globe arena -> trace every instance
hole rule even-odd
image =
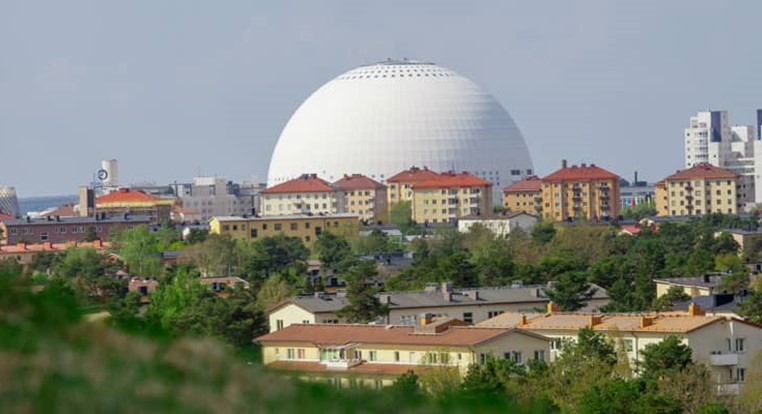
[[[268,174],[268,185],[272,186],[307,173],[316,173],[319,177],[332,182],[347,174],[360,173],[381,182],[401,171],[413,166],[424,167],[437,171],[467,171],[492,182],[496,200],[501,200],[500,188],[533,173],[533,165],[523,136],[511,117],[498,101],[472,81],[450,70],[431,63],[404,60],[395,62],[391,60],[358,67],[338,76],[318,89],[295,111],[285,126],[273,151]]]

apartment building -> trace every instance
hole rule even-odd
[[[430,170],[426,167],[421,168],[413,166],[409,169],[394,175],[386,180],[387,185],[388,207],[390,208],[399,202],[408,201],[413,202],[413,193],[412,188],[415,183],[436,178],[439,174]]]
[[[346,324],[334,325],[298,324],[255,338],[262,345],[263,363],[271,369],[301,372],[304,377],[312,379],[331,379],[334,384],[341,386],[361,384],[379,387],[390,385],[396,377],[410,370],[419,372],[436,367],[455,367],[464,375],[471,364],[486,362],[488,358],[507,358],[521,365],[532,359],[547,360],[550,353],[548,338],[525,330],[494,328],[479,328],[455,319],[428,319],[415,326],[372,325]]]
[[[540,177],[534,176],[527,176],[522,180],[507,186],[503,188],[503,206],[510,211],[516,213],[521,212],[533,215],[540,215],[542,212],[542,181]]]
[[[260,194],[261,210],[261,216],[278,216],[294,214],[333,214],[343,212],[343,199],[338,198],[333,186],[328,182],[320,178],[315,174],[304,174],[299,177],[262,190]]]
[[[79,212],[81,216],[95,215],[104,213],[109,216],[122,216],[126,214],[136,216],[148,216],[153,224],[168,221],[171,217],[171,213],[176,201],[174,198],[163,198],[152,195],[139,190],[128,188],[119,188],[109,193],[93,199],[89,195],[93,192],[83,187],[80,190],[80,199]]]
[[[94,217],[47,217],[40,219],[34,219],[27,217],[20,219],[9,219],[0,221],[0,244],[11,244],[58,243],[82,242],[94,234],[97,239],[107,241],[114,231],[131,228],[135,226],[147,226],[151,220],[148,216],[134,216],[129,214],[114,216],[107,216],[104,212]]]
[[[559,221],[565,221],[577,219],[585,219],[595,221],[616,218],[620,211],[620,191],[619,176],[593,164],[586,164],[567,166],[565,159],[560,169],[542,179],[542,214],[544,219]]]
[[[206,223],[214,216],[228,216],[253,215],[258,207],[258,194],[242,191],[240,185],[221,177],[207,176],[194,177],[191,183],[176,184],[171,185],[175,195],[179,198],[181,207],[175,209],[175,220]]]
[[[492,214],[493,207],[492,200],[492,186],[490,182],[465,172],[460,173],[444,172],[433,178],[422,180],[412,184],[413,201],[412,206],[412,218],[415,222],[425,224],[452,223],[463,217],[472,216],[486,216]]]
[[[215,217],[210,220],[210,232],[213,234],[228,235],[233,238],[238,238],[253,241],[266,237],[271,237],[280,234],[300,238],[307,247],[311,247],[319,235],[326,231],[339,235],[349,237],[357,237],[359,230],[359,218],[352,214],[291,214],[293,215],[253,217],[238,217],[234,216],[222,217]]]
[[[738,392],[754,356],[762,347],[762,327],[736,318],[720,316],[707,316],[704,310],[693,303],[686,312],[675,312],[626,314],[560,313],[551,304],[545,315],[500,315],[496,320],[484,322],[483,326],[513,328],[525,330],[551,338],[550,360],[555,359],[561,350],[561,340],[575,340],[580,329],[589,328],[608,337],[627,354],[632,363],[642,359],[642,352],[647,345],[659,343],[670,335],[678,336],[684,344],[692,348],[694,360],[707,366],[712,374],[712,382],[718,385],[720,392],[734,394]],[[506,321],[501,325],[500,320]]]
[[[442,318],[455,318],[471,323],[478,323],[505,312],[531,312],[544,309],[549,302],[543,290],[545,286],[517,286],[498,288],[453,289],[450,283],[428,285],[424,291],[394,292],[386,292],[378,295],[380,302],[388,307],[388,314],[383,317],[383,323],[401,325],[417,325],[426,314]],[[337,315],[338,311],[348,304],[345,293],[329,294],[320,292],[313,295],[291,297],[267,310],[271,333],[294,324],[307,323],[315,324],[342,323],[347,322]],[[597,290],[584,309],[588,311],[596,311],[610,302],[605,289],[596,286]]]
[[[738,193],[739,175],[729,170],[717,167],[711,164],[701,163],[680,171],[655,184],[656,204],[657,214],[661,216],[698,216],[713,212],[729,214],[735,214],[740,211],[743,202],[740,198]]]
[[[373,223],[381,221],[387,221],[387,187],[384,185],[362,174],[354,174],[350,175],[345,175],[331,185],[337,193],[337,198],[341,199],[344,207],[344,212],[357,215],[361,220],[369,223]]]
[[[653,279],[656,289],[656,297],[658,298],[668,293],[669,289],[676,286],[682,289],[684,293],[692,298],[700,296],[708,296],[716,293],[720,293],[718,288],[722,284],[722,280],[726,273],[706,273],[702,275],[694,277],[666,278]]]

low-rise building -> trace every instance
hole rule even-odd
[[[22,243],[29,244],[49,242],[50,243],[82,242],[90,236],[106,242],[115,230],[127,229],[137,226],[147,226],[150,221],[149,217],[129,215],[108,216],[103,213],[93,217],[47,217],[40,219],[34,219],[27,217],[20,219],[10,219],[0,221],[1,244],[14,244]]]
[[[583,163],[579,166],[573,165],[569,167],[564,159],[560,169],[542,179],[542,210],[543,218],[550,220],[563,221],[578,219],[584,219],[594,221],[605,220],[618,217],[620,212],[620,189],[619,176],[593,164],[588,165]]]
[[[533,215],[541,215],[542,211],[542,180],[536,176],[527,176],[522,180],[509,185],[503,188],[503,206],[511,212],[522,212]]]
[[[357,237],[359,230],[359,219],[356,215],[348,214],[296,214],[292,215],[253,217],[213,217],[210,222],[210,233],[230,236],[231,237],[255,241],[265,237],[271,237],[280,234],[300,238],[306,246],[311,247],[319,235],[326,231],[345,237]]]
[[[679,278],[661,278],[652,280],[656,287],[656,297],[658,298],[666,294],[672,286],[676,286],[682,288],[685,294],[693,298],[700,296],[712,295],[722,283],[722,277],[726,274],[720,273],[707,273],[700,276]]]
[[[471,323],[477,323],[506,312],[531,312],[544,309],[550,301],[544,293],[544,286],[517,286],[501,288],[476,288],[455,290],[449,282],[441,285],[430,285],[423,291],[397,292],[385,292],[378,295],[379,301],[389,309],[381,322],[398,325],[417,325],[426,314],[441,318],[455,318]],[[292,297],[268,309],[269,324],[271,332],[299,323],[343,323],[347,321],[338,316],[338,311],[348,304],[345,294],[317,293],[313,295]],[[604,289],[597,287],[596,293],[584,309],[588,311],[597,311],[610,301]]]
[[[72,241],[64,243],[54,243],[50,242],[34,243],[27,243],[21,242],[11,245],[6,245],[0,244],[0,260],[7,259],[13,259],[19,263],[27,265],[32,263],[34,256],[41,252],[63,252],[67,249],[74,247],[90,247],[100,251],[104,250],[110,246],[110,242],[104,242],[100,240],[96,240],[92,242],[80,242]]]
[[[270,368],[298,372],[309,378],[335,378],[336,385],[351,385],[352,381],[379,386],[390,385],[394,378],[410,370],[417,372],[438,367],[455,367],[464,375],[470,364],[486,362],[488,358],[510,359],[518,364],[524,364],[533,359],[546,361],[550,352],[548,339],[527,331],[512,329],[471,327],[456,319],[428,320],[417,326],[351,325],[346,324],[334,325],[297,324],[259,337],[255,340],[261,344],[264,364]]]
[[[738,187],[739,175],[735,172],[704,163],[680,171],[667,177],[655,185],[656,208],[658,216],[699,216],[713,212],[728,214],[737,214],[742,207],[744,201],[739,198]]]
[[[339,200],[333,186],[328,182],[320,178],[315,174],[304,174],[300,177],[272,186],[260,192],[261,216],[278,216],[294,214],[334,214],[343,212],[343,200]]]
[[[343,212],[358,215],[363,222],[374,223],[381,221],[387,221],[387,195],[386,186],[368,177],[361,174],[353,174],[351,175],[346,175],[332,184],[333,187],[337,193],[337,198],[342,199],[341,205],[345,208]]]
[[[455,223],[458,219],[469,216],[486,216],[491,214],[493,209],[492,198],[492,184],[488,181],[466,172],[458,173],[446,172],[429,179],[420,180],[412,185],[413,200],[411,208],[412,218],[416,223],[427,224]]]
[[[717,384],[721,393],[737,393],[755,354],[762,349],[762,326],[746,322],[736,318],[720,316],[708,316],[698,305],[692,304],[687,312],[677,312],[624,314],[559,313],[549,306],[549,312],[543,316],[530,318],[519,315],[518,324],[505,323],[504,327],[525,330],[551,338],[551,361],[561,352],[561,345],[563,340],[575,340],[580,329],[589,328],[608,337],[620,349],[627,354],[632,364],[642,359],[642,353],[648,344],[657,344],[670,335],[677,336],[683,343],[691,348],[694,361],[704,364],[710,369],[712,376],[712,383]],[[501,326],[498,324],[492,323],[487,326]],[[500,316],[510,322],[505,316]]]
[[[207,276],[199,278],[201,285],[206,286],[221,297],[227,297],[232,290],[239,289],[249,289],[249,283],[245,280],[236,276]]]
[[[458,221],[458,230],[462,233],[467,233],[475,225],[479,225],[489,230],[498,237],[503,238],[507,238],[512,230],[520,229],[526,232],[530,231],[538,219],[536,216],[522,212],[518,213],[494,216],[490,218],[463,218]]]
[[[156,223],[168,221],[171,217],[171,213],[176,201],[174,198],[162,198],[151,195],[142,191],[126,188],[119,188],[119,189],[95,199],[95,213],[98,214],[104,213],[110,216],[122,216],[126,215],[143,216],[149,217],[152,223]],[[81,200],[80,203],[80,215],[87,215],[88,209],[83,209],[82,206],[90,204]]]

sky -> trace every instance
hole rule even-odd
[[[728,109],[732,124],[753,124],[756,108],[762,108],[762,1],[666,1],[662,0],[553,2],[549,1],[234,1],[117,1],[3,0],[0,4],[0,185],[14,185],[20,197],[76,193],[77,186],[89,182],[103,159],[118,158],[121,182],[186,182],[198,174],[223,176],[235,180],[265,180],[271,152],[285,123],[298,105],[322,84],[355,66],[394,57],[433,61],[474,80],[501,102],[522,130],[538,174],[547,174],[559,167],[561,161],[595,163],[629,179],[637,169],[639,178],[654,182],[683,166],[682,132],[695,112],[708,109]]]

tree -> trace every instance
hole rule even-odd
[[[99,239],[98,234],[97,236],[96,230],[94,226],[88,226],[84,237],[84,241],[88,242],[92,242]]]
[[[756,286],[755,288],[751,289],[749,293],[739,305],[738,314],[742,316],[747,320],[754,323],[762,323],[762,286]]]
[[[352,256],[350,245],[345,238],[334,234],[327,230],[317,237],[314,248],[325,269],[334,270],[346,270],[340,268],[342,263]]]
[[[146,312],[146,319],[161,326],[165,329],[171,329],[175,318],[185,309],[197,303],[206,290],[201,284],[198,276],[184,268],[180,268],[176,272],[161,283],[151,297],[151,301]]]
[[[632,413],[641,412],[640,409],[642,405],[641,399],[643,391],[642,382],[635,380],[627,380],[619,378],[615,378],[592,386],[589,390],[585,392],[581,399],[578,412],[584,414]]]
[[[371,278],[376,275],[376,266],[375,262],[367,261],[363,261],[349,269],[347,277],[347,299],[349,303],[336,314],[351,323],[368,323],[387,313],[386,305],[382,305],[376,295],[376,289],[372,286],[372,282]]]
[[[187,236],[185,238],[185,243],[188,245],[192,245],[203,242],[209,235],[209,231],[204,229],[190,229]]]
[[[69,282],[75,289],[81,297],[91,299],[99,298],[104,301],[119,295],[126,286],[126,282],[116,279],[113,275],[109,275],[105,255],[90,247],[73,247],[66,250],[61,259],[53,265],[53,275]]]
[[[420,395],[421,391],[419,376],[415,374],[412,370],[408,370],[408,371],[396,378],[388,390],[392,395],[408,398]]]
[[[563,273],[553,285],[544,291],[547,297],[558,305],[562,311],[575,311],[583,308],[596,292],[596,288],[592,286],[587,282],[585,273],[577,271]]]
[[[279,274],[274,274],[264,281],[257,294],[256,300],[258,305],[263,309],[268,309],[269,307],[279,303],[293,295],[293,288],[286,279],[286,278]]]
[[[678,337],[670,334],[658,343],[650,344],[646,345],[642,352],[642,361],[640,366],[643,379],[656,379],[683,369],[692,363],[692,351],[690,347],[682,343],[682,340]]]
[[[146,226],[136,226],[122,232],[119,236],[117,242],[117,247],[119,255],[123,258],[129,267],[131,273],[140,276],[154,276],[158,275],[161,269],[161,259],[155,235],[151,233]]]
[[[759,395],[762,395],[762,349],[753,356],[746,374],[744,384],[740,391],[739,402],[742,408],[747,412],[759,413],[762,409],[762,400]]]
[[[525,374],[523,367],[508,359],[499,359],[489,356],[484,364],[471,364],[461,384],[461,390],[469,394],[480,396],[496,395],[505,394],[507,390],[506,384],[511,377],[519,376]]]
[[[541,244],[545,244],[550,242],[554,238],[556,231],[554,224],[550,221],[539,221],[532,227],[531,232],[532,239],[537,243]]]
[[[251,260],[252,250],[249,244],[240,240],[235,240],[227,236],[212,234],[203,241],[190,246],[181,252],[181,261],[196,265],[203,276],[220,276],[239,275],[243,273],[247,262]]]
[[[412,210],[410,201],[401,201],[394,204],[389,210],[389,221],[393,224],[399,227],[402,233],[406,234],[410,232],[414,226],[414,223],[412,219]]]
[[[474,287],[478,285],[478,278],[475,267],[471,262],[468,253],[464,252],[457,252],[447,256],[440,260],[437,268],[437,272],[440,276],[440,281],[451,281],[457,287]]]
[[[394,248],[386,233],[378,229],[373,229],[367,236],[354,238],[354,249],[357,254],[366,255],[378,255],[392,251]]]
[[[251,262],[251,269],[250,274],[263,278],[267,278],[271,273],[282,273],[289,268],[296,268],[300,274],[306,271],[306,260],[309,256],[309,251],[304,245],[300,238],[279,234],[275,236],[262,238],[253,244],[254,253]]]
[[[683,288],[679,286],[672,286],[668,289],[667,293],[654,300],[652,308],[657,311],[668,311],[673,309],[674,305],[692,299],[689,295],[685,293]]]

